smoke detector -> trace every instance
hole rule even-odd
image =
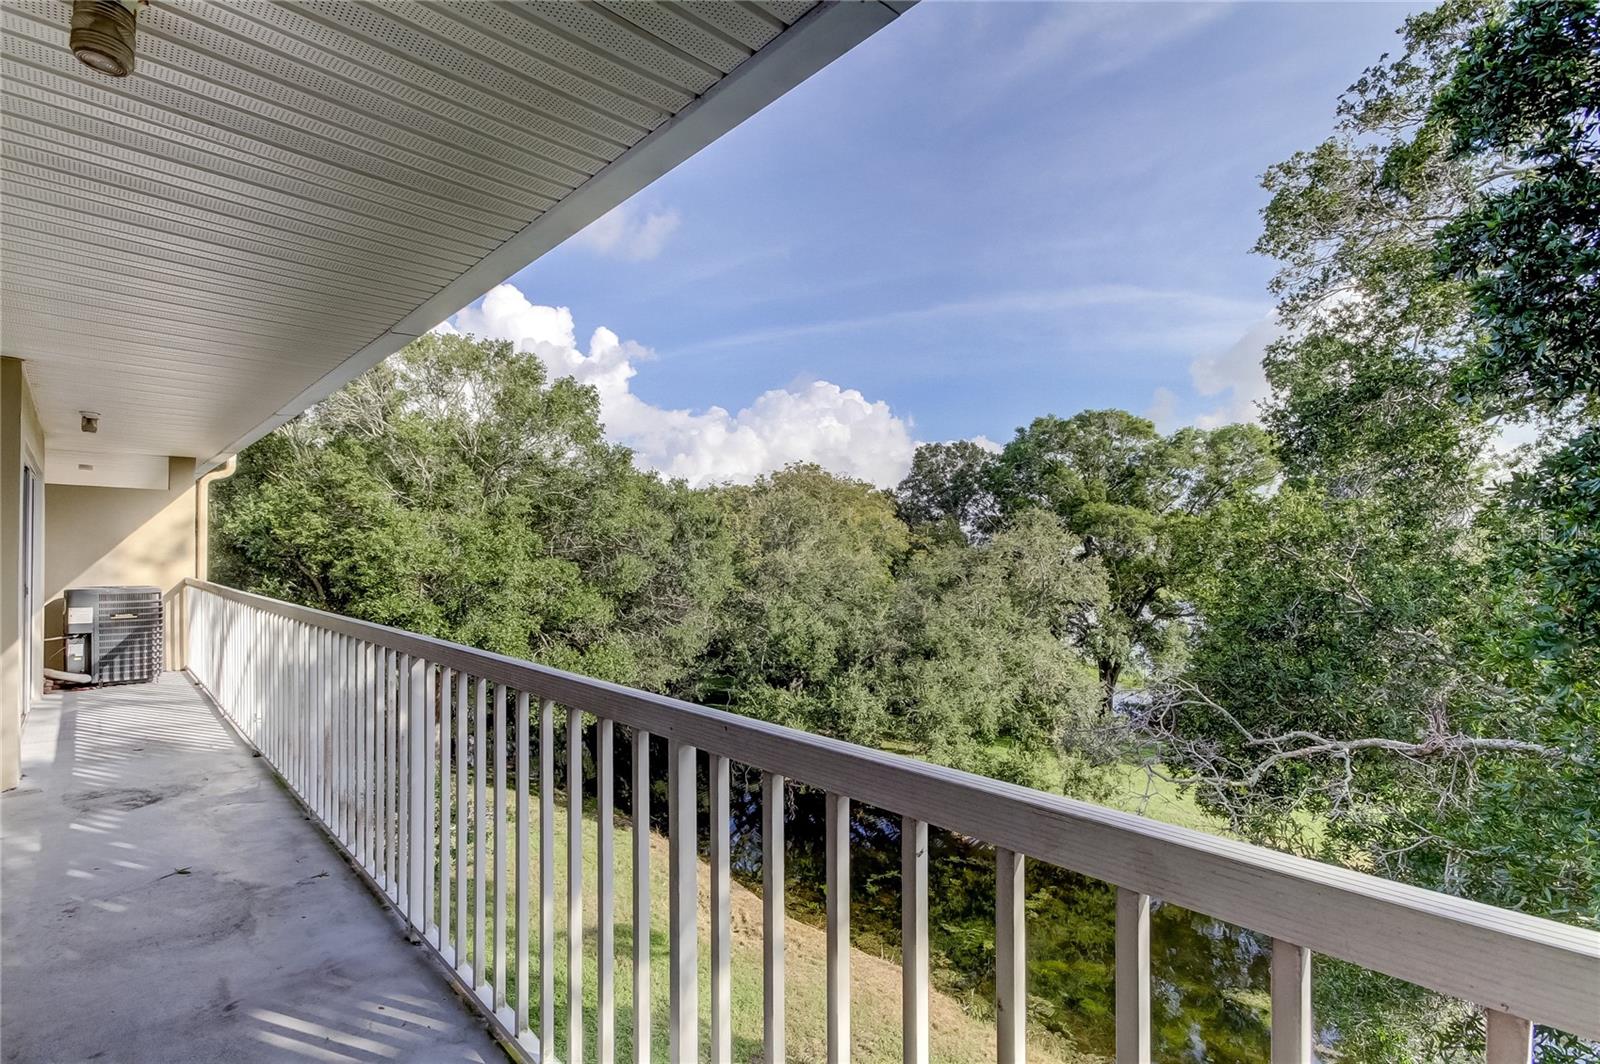
[[[79,60],[96,71],[115,77],[125,77],[133,71],[136,22],[140,8],[148,5],[148,0],[73,0],[71,21],[70,48]]]

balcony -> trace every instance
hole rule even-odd
[[[1490,1064],[1530,1061],[1537,1024],[1600,1040],[1600,935],[1091,805],[206,583],[207,483],[231,471],[234,455],[394,353],[897,19],[910,3],[483,4],[155,3],[138,16],[137,66],[126,79],[87,69],[68,48],[69,4],[19,0],[4,7],[6,252],[0,277],[0,782],[4,853],[5,1060],[605,1060],[850,1060],[871,1018],[907,1064],[944,1060],[936,1041],[940,1003],[930,970],[929,890],[940,861],[929,840],[954,833],[981,858],[982,891],[993,890],[994,1031],[982,1030],[984,1058],[1021,1062],[1033,1044],[1029,1013],[1029,870],[1051,865],[1115,891],[1115,1061],[1148,1064],[1162,976],[1151,939],[1166,904],[1257,934],[1268,957],[1271,1061],[1309,1064],[1322,1037],[1309,992],[1320,958],[1338,958],[1483,1009]],[[166,675],[154,684],[42,695],[44,670],[63,666],[62,592],[99,583],[158,586],[164,601]],[[852,891],[866,886],[854,812],[881,812],[899,850],[889,922],[903,962],[867,972],[851,945]],[[818,861],[801,863],[793,794],[814,795]],[[793,920],[799,868],[809,899],[822,899],[804,943]]]
[[[503,1058],[481,1021],[451,993],[403,936],[400,920],[377,905],[300,808],[215,712],[205,693],[183,674],[167,673],[159,683],[52,694],[35,707],[29,721],[22,786],[0,799],[0,850],[5,865],[3,1046],[6,1061],[167,1060],[336,1060],[491,1061]]]
[[[1489,1062],[1528,1061],[1534,1023],[1599,1038],[1600,935],[1019,787],[191,579],[183,588],[188,676],[169,675],[158,685],[51,697],[30,726],[27,786],[6,798],[6,1031],[10,1059],[86,1059],[109,1038],[141,1060],[154,1045],[181,1044],[202,1058],[493,1059],[495,1041],[517,1060],[614,1059],[621,1031],[646,1060],[657,1018],[646,992],[619,1008],[618,981],[649,987],[652,933],[667,936],[667,1060],[735,1060],[731,974],[730,766],[761,773],[762,1060],[800,1059],[786,1049],[784,784],[796,781],[826,794],[826,1058],[851,1059],[850,803],[863,802],[901,818],[903,1059],[929,1061],[928,829],[947,829],[993,848],[998,1061],[1024,1060],[1027,1036],[1024,862],[1041,861],[1116,885],[1116,1061],[1148,1061],[1151,1036],[1150,905],[1168,901],[1270,938],[1271,1060],[1313,1060],[1310,984],[1316,956],[1336,957],[1478,1005],[1486,1011]],[[650,820],[651,736],[665,746],[666,820],[666,928],[651,928],[652,833],[618,830]],[[593,764],[594,833],[584,834],[582,810],[585,757]],[[593,936],[557,936],[557,910],[571,927],[593,913]],[[629,764],[627,809],[615,799],[619,744]],[[710,830],[700,837],[702,757]],[[566,813],[564,841],[555,837],[558,795]],[[633,885],[620,919],[617,883]]]

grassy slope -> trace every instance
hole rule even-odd
[[[787,1043],[789,1060],[811,1062],[826,1058],[825,934],[819,927],[787,919]],[[900,969],[896,961],[852,949],[852,1033],[856,1060],[867,1064],[900,1062]],[[759,1061],[762,1035],[762,917],[760,896],[735,883],[732,890],[734,1060]],[[632,1059],[632,837],[630,824],[620,820],[615,827],[616,1060]],[[1199,808],[1190,794],[1134,765],[1123,768],[1108,805],[1173,824],[1216,834],[1229,834],[1221,822]],[[994,1061],[996,1049],[992,1021],[968,1012],[956,998],[935,990],[931,996],[931,1054],[941,1064]],[[652,1059],[667,1061],[668,985],[667,847],[665,837],[652,833]],[[596,828],[592,806],[584,816],[585,954],[584,966],[585,1058],[594,1060],[597,1016],[596,967]],[[566,998],[566,810],[559,804],[556,816],[556,1020],[558,1056],[566,1060],[566,1020],[562,1004]],[[700,862],[700,999],[703,1057],[709,1040],[709,869]],[[1044,1032],[1030,1032],[1030,1061],[1078,1064],[1098,1060],[1075,1052]],[[537,972],[537,890],[535,886],[530,941]],[[537,872],[537,823],[532,825],[530,866]],[[530,1013],[538,1024],[537,982],[529,992]],[[508,905],[515,888],[507,886]],[[507,819],[514,833],[514,814]]]
[[[1182,790],[1175,783],[1150,775],[1142,767],[1129,765],[1117,767],[1118,778],[1115,790],[1108,804],[1118,809],[1139,814],[1174,825],[1217,834],[1227,834],[1224,823],[1199,808],[1192,795]]]
[[[825,932],[791,918],[786,921],[786,1003],[788,1059],[808,1064],[826,1058]],[[852,949],[852,1030],[855,1060],[867,1064],[892,1064],[901,1060],[901,973],[896,963]],[[735,1061],[760,1061],[762,1033],[762,905],[759,896],[735,883],[732,890],[732,1003]],[[618,821],[615,832],[616,1032],[618,1061],[632,1059],[632,846],[630,825]],[[653,832],[651,840],[652,915],[651,922],[653,1060],[667,1061],[668,985],[667,840]],[[943,1064],[994,1061],[995,1037],[991,1022],[968,1014],[953,998],[935,991],[930,1002],[931,1056]],[[585,1059],[595,1060],[597,1002],[595,982],[597,909],[594,893],[597,871],[596,825],[592,808],[584,817],[585,956],[584,961]],[[556,821],[556,941],[554,949],[557,1055],[566,1061],[567,1043],[563,1003],[566,999],[566,810],[558,806]],[[700,862],[700,989],[702,1057],[709,1037],[709,868]],[[1030,1044],[1030,1061],[1070,1064],[1085,1060],[1043,1036]],[[537,889],[531,892],[533,970],[537,972]],[[530,867],[537,876],[537,823],[532,824]],[[534,1024],[538,1025],[537,975],[528,997]],[[493,907],[493,884],[487,889],[488,909]],[[508,909],[515,889],[507,883]],[[486,952],[492,973],[492,947]]]

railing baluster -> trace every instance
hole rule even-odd
[[[312,715],[313,670],[311,631],[309,626],[300,623],[296,636],[298,662],[295,701],[294,742],[296,746],[292,787],[308,807],[311,803],[311,760],[309,755]]]
[[[1278,939],[1273,939],[1270,966],[1271,1032],[1271,1064],[1312,1064],[1311,986],[1311,955],[1309,949]]]
[[[257,721],[260,704],[260,668],[258,659],[259,641],[259,619],[252,609],[245,611],[245,625],[247,645],[245,653],[246,679],[246,705],[240,717],[240,729],[251,742],[258,736]]]
[[[320,767],[321,653],[320,630],[307,625],[306,634],[308,661],[308,674],[305,698],[305,744],[302,794],[313,814],[320,815]]]
[[[318,628],[318,757],[319,783],[317,793],[317,814],[332,831],[336,820],[333,812],[334,766],[332,743],[334,731],[332,721],[334,657],[332,632],[325,628]]]
[[[928,929],[928,826],[924,821],[902,816],[901,835],[902,908],[902,998],[903,1064],[929,1064],[929,952]]]
[[[399,773],[402,762],[399,753],[399,709],[396,676],[399,654],[385,647],[380,656],[381,703],[383,710],[384,769],[383,790],[383,841],[387,892],[397,906],[401,897],[398,830],[399,820]]]
[[[669,842],[669,960],[670,974],[669,1017],[669,1057],[674,1062],[698,1060],[698,998],[697,989],[698,947],[697,931],[698,883],[696,820],[696,748],[674,739],[669,741],[668,790]]]
[[[270,642],[272,627],[272,617],[256,610],[257,668],[257,693],[258,699],[255,724],[256,733],[254,741],[259,750],[266,751],[267,717],[272,701],[272,685],[275,673],[275,665],[278,655],[273,652],[274,647]]]
[[[300,719],[298,723],[299,763],[298,792],[308,807],[314,810],[316,802],[316,761],[314,744],[316,723],[316,650],[315,629],[308,625],[303,625],[302,632],[305,671],[303,685],[300,695]]]
[[[452,719],[453,669],[443,668],[439,670],[438,689],[438,847],[437,854],[439,947],[453,968],[455,961],[455,941],[459,934],[459,927],[451,933],[452,901],[452,879],[450,863],[452,827],[451,797],[452,793]]]
[[[276,683],[282,654],[278,652],[281,645],[275,641],[276,617],[262,612],[260,637],[270,649],[263,660],[263,681],[258,738],[255,743],[263,756],[276,768],[277,763],[271,743],[273,715],[276,705]],[[195,598],[186,594],[189,622],[190,646],[186,663],[197,678],[201,678],[193,650],[195,627],[199,620],[195,612]]]
[[[293,723],[295,716],[295,695],[297,659],[294,622],[287,618],[279,618],[278,635],[286,651],[279,669],[278,698],[273,741],[279,766],[285,780],[293,787]]]
[[[345,814],[345,842],[354,853],[357,833],[357,792],[358,766],[357,729],[359,722],[357,711],[357,658],[358,644],[354,637],[347,636],[342,659],[343,688],[341,702],[344,716]]]
[[[342,837],[342,812],[341,808],[342,770],[340,742],[341,725],[340,698],[342,659],[342,640],[339,634],[330,631],[327,638],[328,661],[326,671],[328,740],[327,747],[328,781],[327,822],[328,830],[337,839]]]
[[[467,844],[471,811],[469,803],[469,787],[474,770],[473,752],[469,742],[470,699],[469,675],[463,671],[457,675],[456,692],[456,710],[454,719],[456,761],[455,782],[455,834],[453,850],[455,909],[455,963],[457,972],[470,978],[471,970],[468,955],[472,934],[468,923]]]
[[[323,817],[329,832],[338,838],[338,755],[337,750],[338,636],[326,628],[323,637],[324,662],[323,673]]]
[[[710,986],[711,996],[711,1059],[714,1064],[732,1064],[731,987],[731,874],[729,824],[730,816],[730,766],[728,757],[712,754],[709,759],[710,809],[709,813],[711,950]]]
[[[421,795],[422,825],[417,866],[420,870],[423,890],[422,913],[424,935],[436,948],[443,946],[443,912],[435,908],[437,877],[432,865],[439,848],[435,841],[437,828],[442,818],[442,807],[436,816],[437,796],[443,796],[438,786],[438,731],[436,723],[437,699],[436,669],[431,665],[425,665],[422,672],[423,696],[419,736],[421,740],[421,757],[424,769],[424,780]]]
[[[493,824],[494,830],[494,920],[491,953],[494,959],[494,989],[493,1008],[497,1014],[507,1007],[507,974],[509,969],[507,949],[511,942],[507,904],[507,877],[511,864],[506,823],[507,789],[505,775],[506,698],[507,690],[503,684],[495,684],[492,735],[494,798]]]
[[[376,643],[373,648],[373,667],[371,682],[373,686],[374,772],[373,836],[374,861],[377,877],[386,894],[392,895],[392,884],[389,832],[390,742],[387,673],[388,649]]]
[[[486,857],[486,777],[492,761],[487,730],[487,683],[480,677],[475,681],[473,795],[473,886],[474,898],[473,921],[472,986],[483,999],[486,983],[486,924],[487,920]]]
[[[1149,895],[1119,887],[1117,891],[1115,937],[1116,1064],[1151,1064],[1150,966],[1150,922],[1151,900]]]
[[[1519,1017],[1493,1009],[1486,1009],[1486,1064],[1530,1064],[1533,1058],[1533,1031],[1531,1022]]]
[[[1013,851],[999,847],[996,852],[996,967],[997,1057],[999,1064],[1023,1064],[1026,1058],[1026,948],[1025,911],[1025,857]]]
[[[343,776],[342,780],[343,800],[342,826],[343,840],[348,848],[354,849],[355,835],[355,790],[356,766],[355,731],[356,719],[354,699],[355,687],[354,665],[355,661],[355,639],[345,635],[341,652],[341,688],[340,697]]]
[[[317,647],[317,685],[312,693],[312,710],[314,717],[312,744],[314,751],[315,781],[310,808],[325,825],[334,821],[328,812],[328,772],[333,761],[328,751],[328,679],[333,656],[327,651],[331,633],[324,627],[316,627],[311,631]]]
[[[851,994],[849,924],[850,874],[849,831],[849,798],[829,792],[826,796],[825,834],[827,953],[826,991],[827,1001],[827,1059],[830,1064],[846,1064],[851,1056],[850,1025]]]
[[[632,785],[633,871],[633,1026],[634,1064],[649,1064],[651,1056],[650,939],[650,810],[651,780],[649,765],[649,731],[636,727],[633,733]]]
[[[286,656],[282,681],[283,707],[280,720],[280,735],[278,741],[283,776],[291,791],[297,791],[297,773],[295,728],[298,717],[298,691],[303,674],[297,627],[293,620],[285,618],[282,627]]]
[[[367,764],[366,703],[366,641],[354,636],[351,643],[350,683],[351,687],[351,752],[353,760],[351,775],[351,827],[353,850],[357,863],[365,867],[366,825],[365,821]]]
[[[540,706],[540,1009],[539,1038],[542,1052],[554,1058],[555,1034],[555,931],[554,728],[553,724],[554,704],[550,699],[542,699]]]
[[[614,762],[613,758],[614,722],[607,718],[597,720],[596,737],[597,771],[597,965],[597,1058],[600,1064],[613,1064],[615,1056],[614,944]]]
[[[763,1059],[766,1064],[786,1064],[785,999],[785,845],[785,779],[781,774],[763,773],[762,841],[763,863]]]
[[[325,820],[329,830],[335,837],[339,838],[339,801],[340,771],[338,742],[339,732],[338,696],[339,692],[339,636],[328,629],[324,641],[326,663],[324,671],[324,689],[325,693],[324,712],[325,739],[324,750],[325,778]]]
[[[409,854],[410,821],[409,816],[411,785],[409,656],[397,652],[395,656],[395,672],[394,681],[397,783],[396,790],[396,848],[397,882],[402,916],[409,915],[409,901],[411,892]]]
[[[519,1037],[527,1032],[530,1000],[529,971],[530,940],[529,930],[529,893],[531,874],[530,828],[529,821],[529,730],[530,696],[526,691],[519,691],[516,698],[514,732],[516,771],[515,777],[516,855],[515,887],[516,925],[515,981],[517,987],[513,1033]]]
[[[584,1037],[582,984],[583,924],[582,897],[582,809],[583,791],[582,744],[583,728],[581,711],[567,708],[567,928],[568,938],[567,961],[567,1059],[582,1062]]]
[[[357,864],[364,866],[364,818],[365,796],[364,731],[363,641],[356,637],[350,637],[348,666],[350,743],[349,791],[350,852]]]
[[[364,752],[363,783],[365,795],[364,805],[362,859],[364,867],[376,878],[378,874],[374,835],[376,820],[377,755],[376,736],[375,646],[369,642],[363,642],[361,652],[362,663],[361,690],[363,712]]]
[[[245,698],[241,713],[237,715],[237,727],[247,740],[253,741],[257,733],[256,720],[259,709],[259,692],[260,670],[257,657],[259,642],[258,619],[254,611],[246,609],[243,618],[246,645],[244,653],[245,683]]]
[[[339,784],[337,699],[338,693],[339,635],[325,628],[323,636],[324,663],[323,670],[323,723],[324,733],[323,762],[324,766],[323,817],[327,830],[337,839],[339,834],[338,790]]]
[[[305,786],[303,793],[308,806],[315,815],[320,815],[321,799],[321,762],[320,749],[321,727],[321,630],[313,626],[307,626],[307,645],[310,671],[306,700],[304,767]]]
[[[334,711],[336,730],[334,755],[336,790],[335,813],[336,835],[341,842],[347,842],[349,835],[348,825],[349,803],[347,786],[350,766],[348,747],[348,665],[349,657],[348,638],[341,634],[335,634]]]
[[[377,822],[375,800],[378,762],[375,645],[364,640],[361,645],[360,696],[362,707],[363,749],[362,790],[361,863],[373,878],[381,882],[381,871],[378,866],[375,833]]]
[[[427,665],[422,659],[412,656],[408,659],[407,736],[409,756],[408,799],[409,829],[407,837],[408,874],[407,878],[408,904],[407,911],[412,925],[420,936],[427,938],[428,905],[431,900],[431,881],[426,864],[432,849],[429,843],[431,839],[431,774],[428,769],[429,738],[431,731],[431,707],[425,694]]]
[[[266,642],[270,626],[269,617],[260,611],[253,610],[253,668],[255,679],[255,703],[252,715],[253,729],[253,741],[259,749],[263,747],[265,735],[265,719],[270,693],[270,684],[272,672],[270,644]]]

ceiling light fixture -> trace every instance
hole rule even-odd
[[[96,71],[115,77],[125,77],[133,71],[136,22],[139,9],[147,4],[149,0],[73,0],[71,20],[70,49],[79,60]]]

